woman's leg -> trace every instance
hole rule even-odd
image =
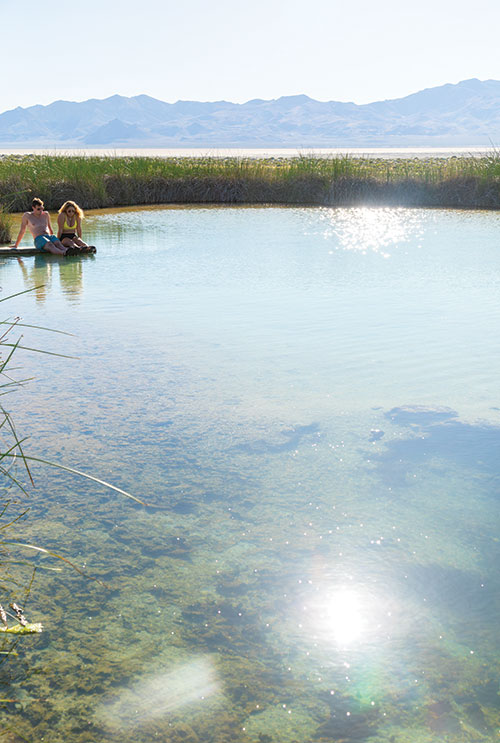
[[[92,250],[82,239],[77,236],[71,238],[63,238],[62,240],[63,244],[75,251],[79,251],[83,253],[90,252],[95,252],[95,249]]]
[[[78,238],[72,238],[66,237],[62,239],[62,244],[66,247],[67,251],[67,255],[76,255],[80,252],[82,252],[82,248],[77,245],[76,240]]]
[[[74,236],[73,240],[79,249],[80,248],[82,252],[89,253],[94,253],[96,252],[96,248],[94,246],[90,246],[84,242],[80,237]]]

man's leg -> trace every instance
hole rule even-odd
[[[53,254],[60,255],[65,255],[67,249],[58,240],[57,243],[48,241],[44,246],[44,251],[49,252]]]
[[[62,255],[66,254],[67,249],[55,236],[51,236],[51,239],[44,244],[44,250],[49,252],[53,254]]]

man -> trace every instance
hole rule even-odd
[[[28,227],[34,239],[35,248],[41,252],[48,252],[58,255],[65,255],[69,249],[64,246],[53,233],[50,221],[50,216],[48,212],[44,210],[44,205],[42,200],[38,198],[34,198],[32,202],[32,211],[23,214],[20,230],[13,247],[17,249]]]

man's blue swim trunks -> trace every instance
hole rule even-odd
[[[43,234],[36,237],[34,241],[35,248],[41,252],[44,252],[44,246],[49,242],[53,243],[58,241],[58,238],[54,235]]]

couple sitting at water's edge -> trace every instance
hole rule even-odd
[[[82,210],[74,201],[66,201],[60,209],[58,215],[58,233],[57,238],[53,233],[49,212],[45,211],[43,201],[35,197],[32,202],[32,211],[23,214],[20,230],[13,247],[17,249],[26,230],[28,228],[33,236],[35,247],[39,252],[48,252],[58,255],[76,255],[84,253],[96,253],[95,247],[87,245],[82,239],[81,221],[84,215]]]

